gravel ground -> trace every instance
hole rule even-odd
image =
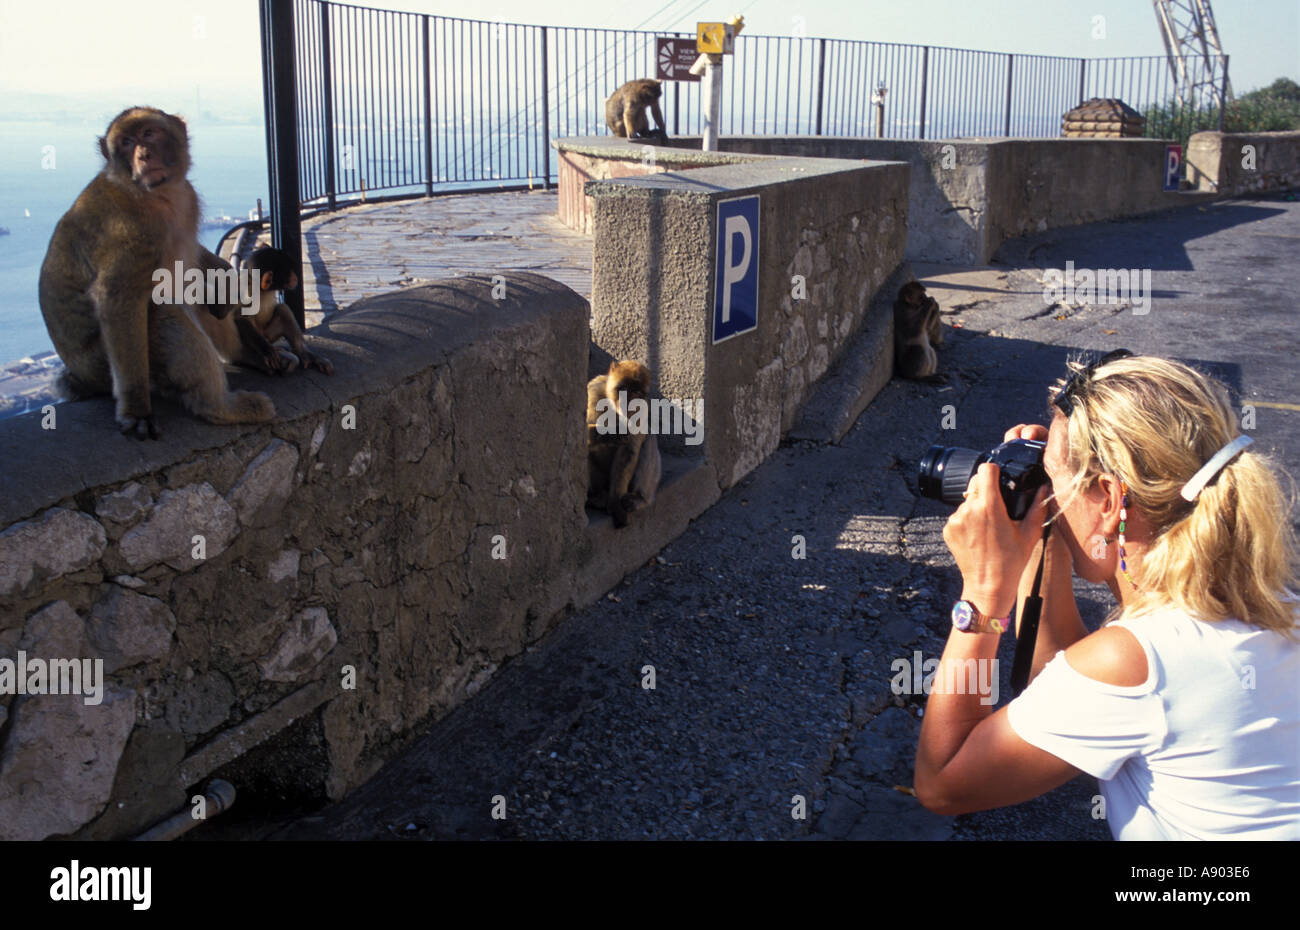
[[[1295,308],[1284,296],[1291,271],[1278,257],[1300,237],[1300,205],[1277,199],[1187,208],[1141,220],[1061,230],[1008,244],[998,256],[1005,264],[966,275],[928,266],[916,268],[945,309],[944,386],[891,381],[839,445],[787,444],[604,600],[569,618],[343,802],[289,821],[275,817],[231,827],[238,835],[282,838],[759,839],[1109,839],[1107,826],[1090,815],[1096,783],[1085,776],[1022,806],[952,818],[930,815],[907,793],[923,697],[891,693],[892,661],[940,655],[960,581],[940,536],[948,508],[915,495],[916,462],[931,442],[989,448],[1013,423],[1045,420],[1045,385],[1060,372],[1071,348],[1129,348],[1214,363],[1244,399],[1294,403]],[[1080,266],[1154,268],[1156,300],[1150,314],[1135,316],[1127,306],[1045,306],[1040,268],[1062,267],[1068,258]],[[1300,413],[1261,406],[1257,435],[1297,474]],[[1111,604],[1108,590],[1077,584],[1081,610],[1094,627]],[[1003,638],[1001,700],[1008,700],[1013,637]],[[495,795],[505,798],[506,818],[494,821],[489,812]],[[807,819],[790,816],[795,794],[807,799]],[[796,534],[806,540],[806,559],[791,558]],[[942,429],[945,405],[952,405],[957,428]],[[642,688],[644,666],[654,666],[654,690]]]

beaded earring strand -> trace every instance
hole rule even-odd
[[[1134,589],[1138,588],[1127,569],[1124,533],[1126,529],[1127,513],[1129,502],[1128,490],[1126,484],[1121,480],[1122,502],[1120,514],[1120,522],[1118,530],[1118,550],[1120,562],[1120,569]]]

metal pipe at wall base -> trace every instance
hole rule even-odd
[[[204,791],[204,817],[196,818],[192,807],[187,807],[166,818],[134,838],[134,841],[168,841],[178,838],[200,824],[228,810],[235,802],[236,792],[233,784],[221,779],[214,779],[209,782]]]

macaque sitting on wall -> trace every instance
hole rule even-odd
[[[230,304],[188,307],[181,303],[154,302],[156,276],[228,266],[198,242],[199,201],[187,175],[190,164],[187,128],[182,119],[151,107],[131,107],[115,117],[98,143],[105,165],[56,225],[39,275],[39,302],[52,343],[67,369],[62,386],[74,397],[111,392],[115,400],[115,419],[122,433],[141,439],[158,437],[150,393],[154,387],[177,394],[191,413],[215,423],[257,423],[274,418],[274,405],[264,393],[228,390],[221,360],[196,318],[231,312]]]
[[[630,139],[647,138],[667,141],[666,124],[659,105],[662,89],[659,81],[647,78],[625,82],[606,100],[605,111],[607,126],[614,135]],[[648,108],[655,119],[656,129],[650,131],[646,112]]]

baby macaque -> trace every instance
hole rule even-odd
[[[277,299],[277,292],[298,288],[299,281],[292,261],[283,250],[266,247],[254,251],[247,264],[258,271],[260,295],[257,313],[250,315],[231,313],[222,320],[204,314],[201,322],[223,360],[269,373],[284,373],[299,368],[315,368],[328,375],[333,374],[333,366],[327,359],[308,350],[303,335],[289,306]],[[288,343],[288,348],[274,344],[282,338]]]

